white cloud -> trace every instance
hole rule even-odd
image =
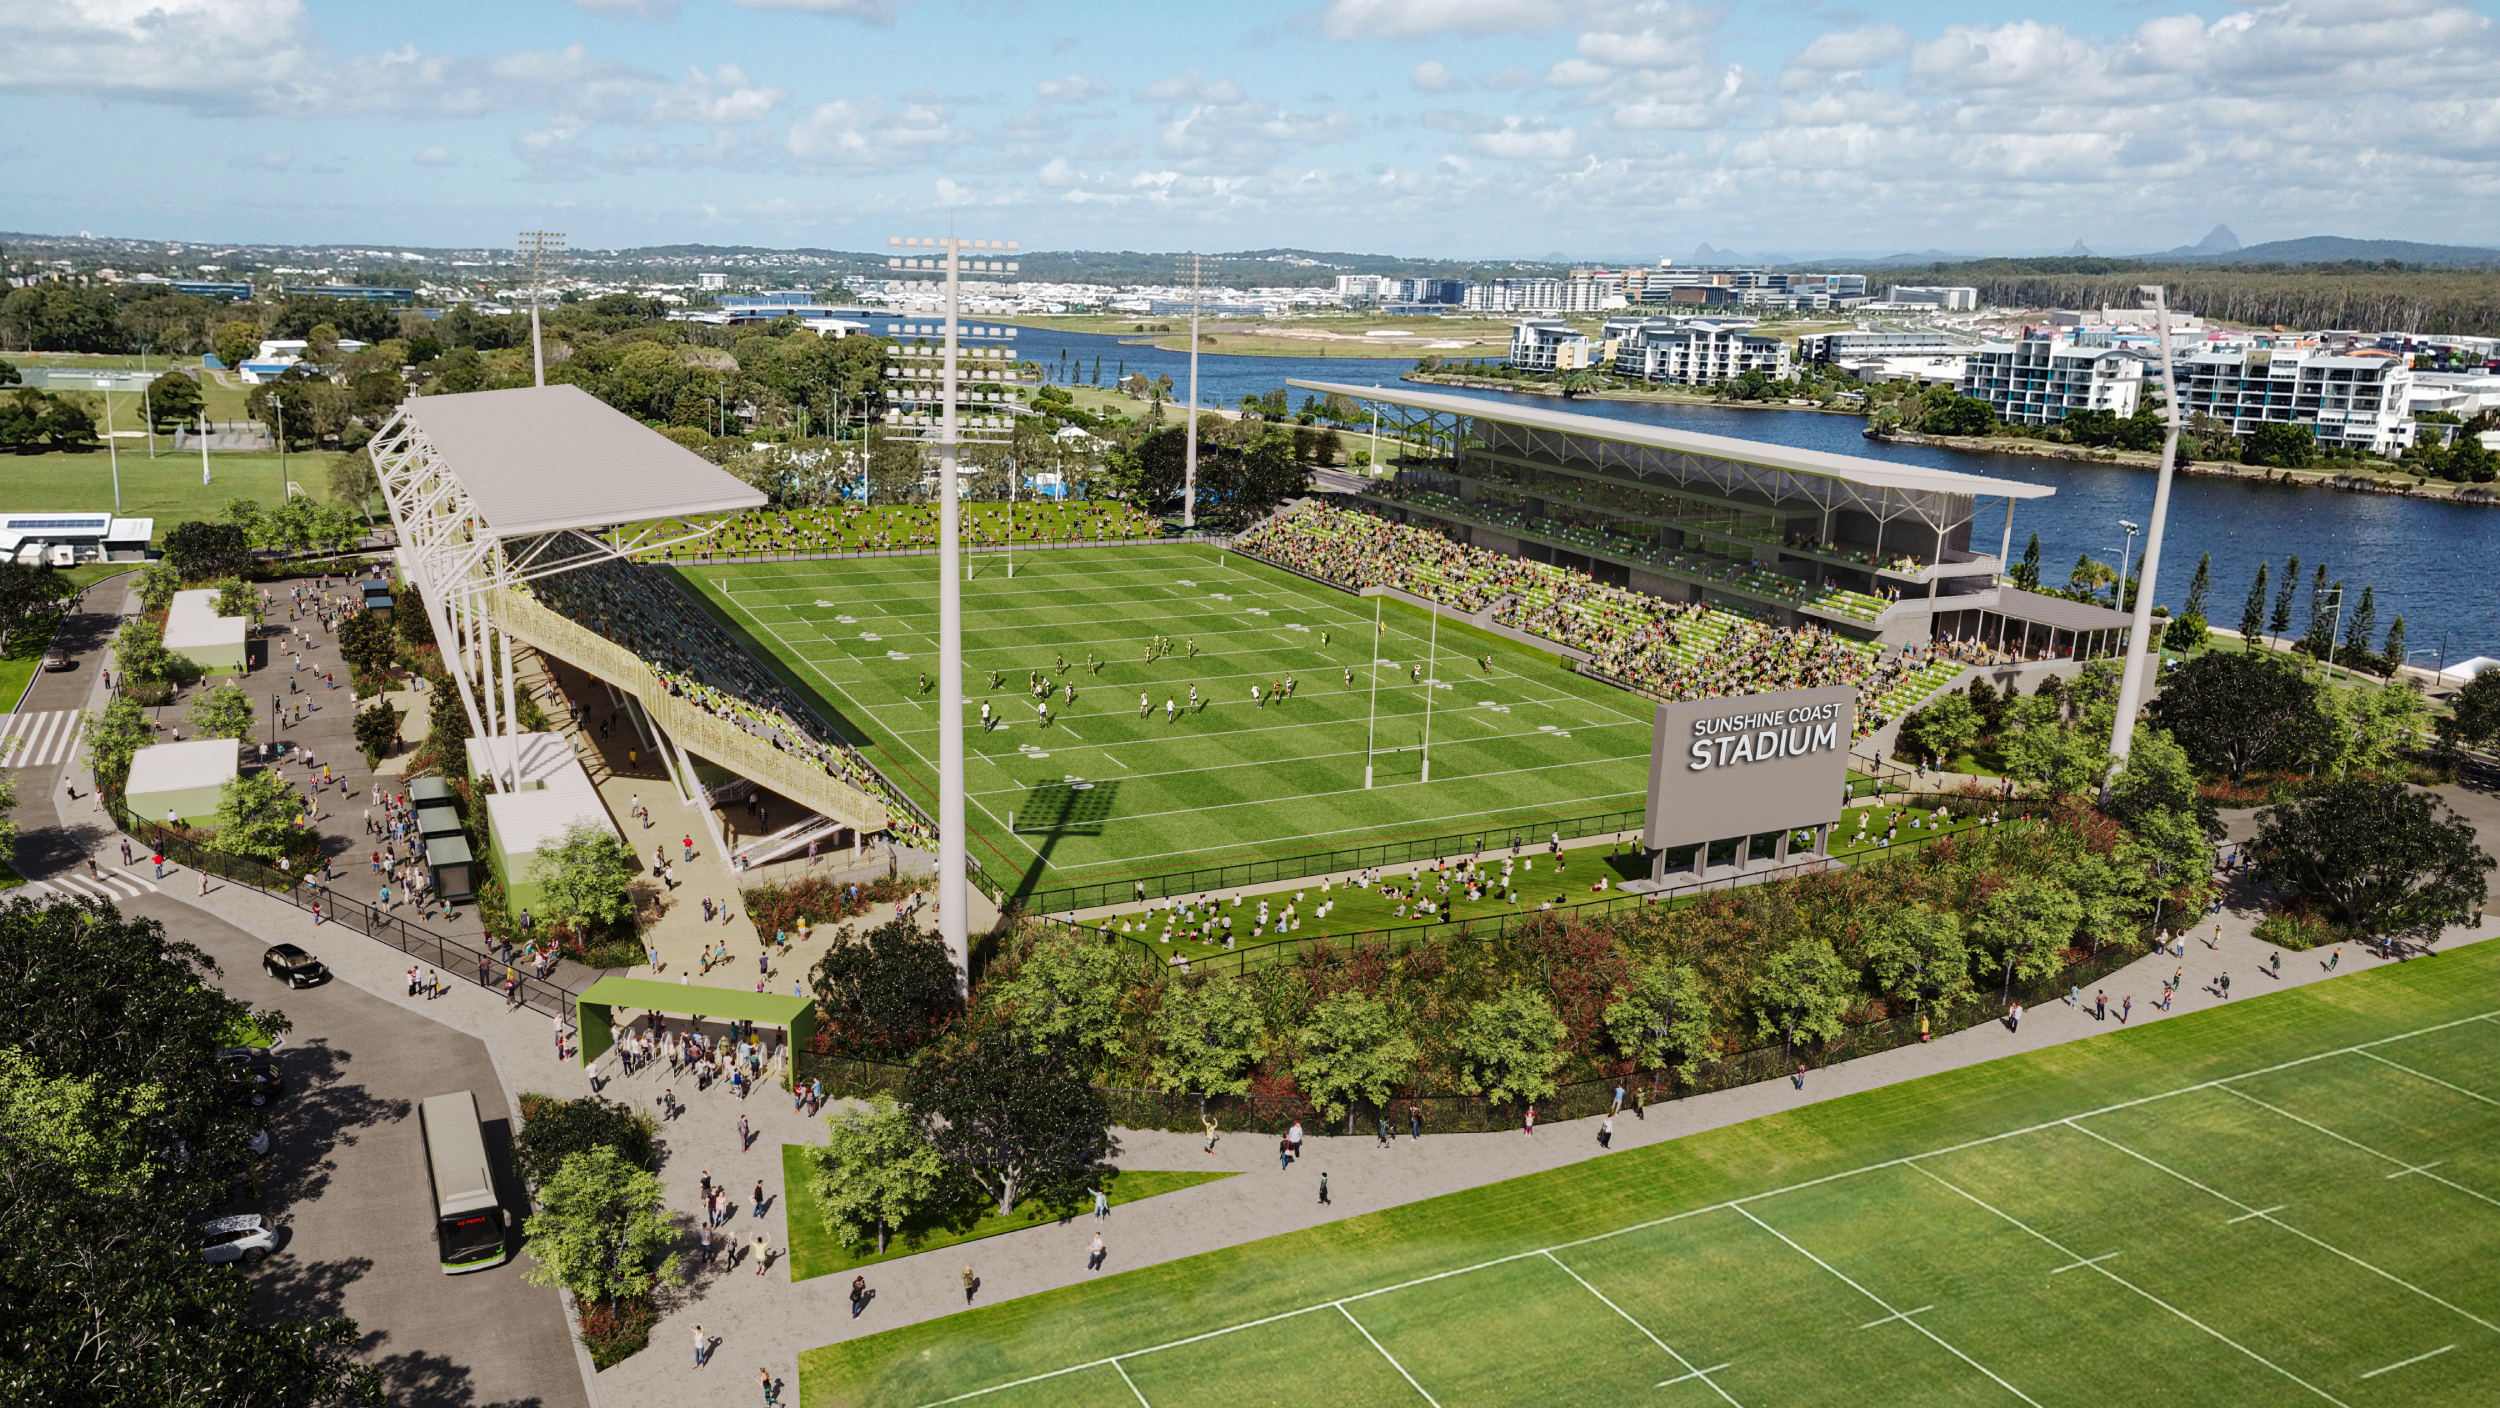
[[[413,155],[412,160],[416,165],[427,167],[450,167],[458,164],[458,159],[453,152],[443,146],[429,146],[421,149]]]
[[[1579,35],[1576,46],[1581,56],[1594,62],[1620,68],[1681,69],[1706,60],[1708,40],[1724,16],[1722,8],[1685,3],[1681,0],[1643,0],[1639,3],[1611,6],[1594,17],[1590,26]]]
[[[1465,81],[1456,76],[1440,60],[1426,60],[1419,63],[1410,71],[1409,80],[1411,86],[1418,91],[1436,93],[1457,91],[1465,87]]]
[[[52,0],[32,0],[0,8],[0,90],[74,92],[84,96],[167,100],[215,110],[244,108],[310,69],[313,59],[301,0]]]
[[[740,7],[759,10],[790,11],[852,19],[880,27],[891,26],[899,10],[910,0],[734,0]]]
[[[1037,96],[1046,102],[1069,103],[1087,102],[1110,94],[1114,89],[1107,81],[1085,75],[1069,74],[1063,78],[1044,80],[1034,85]]]
[[[1470,139],[1469,147],[1480,155],[1506,160],[1550,163],[1570,159],[1579,149],[1579,134],[1570,127],[1552,128],[1527,126],[1519,117],[1507,117],[1499,130],[1479,134]]]
[[[1612,77],[1614,71],[1604,65],[1579,58],[1571,58],[1556,62],[1546,72],[1546,82],[1553,87],[1581,87],[1597,85]]]
[[[679,0],[570,0],[575,7],[587,13],[616,18],[672,18],[679,8]]]
[[[960,143],[967,135],[953,125],[944,106],[930,102],[904,103],[888,113],[881,104],[838,100],[821,104],[791,126],[784,145],[791,156],[811,165],[838,167],[871,167],[901,164],[922,158],[928,150]]]
[[[1898,26],[1884,25],[1849,31],[1830,31],[1819,35],[1787,62],[1790,69],[1826,73],[1863,71],[1889,64],[1909,52],[1910,40],[1907,32]]]
[[[1556,0],[1330,0],[1322,17],[1327,34],[1338,39],[1379,38],[1415,38],[1442,32],[1481,35],[1533,32],[1551,29],[1565,20],[1565,7]]]
[[[260,153],[239,155],[226,162],[229,167],[237,169],[281,171],[288,169],[294,164],[294,153],[290,150],[273,150]]]

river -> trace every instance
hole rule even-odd
[[[2174,482],[2155,599],[2179,607],[2201,554],[2213,555],[2207,615],[2217,625],[2235,629],[2259,560],[2271,561],[2268,611],[2290,553],[2300,555],[2302,580],[2294,614],[2294,633],[2306,627],[2309,580],[2321,562],[2346,585],[2348,612],[2374,586],[2378,636],[2401,614],[2418,665],[2500,653],[2500,510],[2378,495],[2181,475]],[[1570,405],[1580,413],[2047,485],[2057,494],[2016,506],[2014,553],[2035,530],[2041,537],[2043,580],[2059,586],[2082,553],[2113,565],[2126,538],[2118,520],[2149,521],[2156,477],[2139,469],[1868,441],[1856,418],[1799,411],[1750,410],[1678,403],[1595,400]],[[1202,355],[1198,378],[1204,405],[1228,406],[1297,378],[1395,387],[1412,357]],[[1027,328],[1018,335],[1019,354],[1057,370],[1062,349],[1089,379],[1097,356],[1106,387],[1120,369],[1170,376],[1185,397],[1189,356],[1107,336]],[[1993,547],[2002,526],[2001,510],[1982,506],[1973,546]],[[1556,398],[1432,388],[1491,400],[1560,410]]]

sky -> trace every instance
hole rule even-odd
[[[892,234],[958,232],[1046,249],[1315,248],[1462,258],[1687,259],[1700,244],[1754,254],[2134,252],[2194,243],[2222,222],[2247,243],[2317,234],[2500,245],[2500,39],[2489,13],[2454,0],[2302,0],[2260,7],[2153,3],[1699,4],[1673,0],[1325,0],[1312,4],[1045,4],[974,0],[365,0],[0,0],[0,229],[193,240],[509,246],[516,228],[563,229],[577,248],[689,243],[872,248]]]

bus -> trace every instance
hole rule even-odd
[[[499,1200],[486,1153],[481,1123],[473,1093],[465,1091],[424,1098],[418,1109],[434,1203],[441,1265],[446,1275],[491,1268],[506,1260],[507,1215]]]

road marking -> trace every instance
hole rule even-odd
[[[1344,1316],[1401,1375],[1432,1408],[1441,1408],[1437,1402],[1404,1367],[1351,1313],[1341,1301],[1333,1303]]]
[[[19,714],[0,714],[0,766],[17,768],[65,763],[80,732],[79,724],[86,710],[61,710]]]
[[[2363,1373],[2359,1377],[2365,1380],[2437,1357],[2455,1349],[2457,1345],[2449,1344],[2437,1349]]]

